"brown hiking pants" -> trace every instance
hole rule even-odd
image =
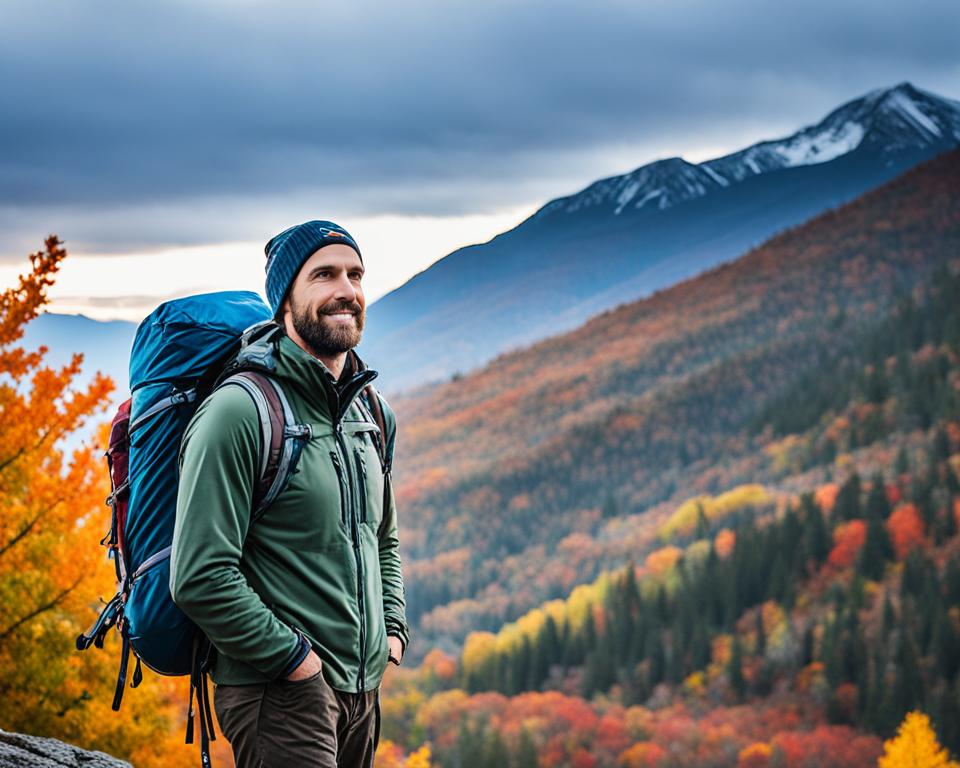
[[[379,690],[362,693],[351,693],[335,690],[325,681],[322,671],[302,681],[277,680],[269,683],[249,685],[216,685],[214,696],[214,707],[221,731],[232,747],[237,768],[296,768],[311,766],[326,768],[372,768],[380,729]]]

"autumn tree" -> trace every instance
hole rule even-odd
[[[134,760],[139,765],[171,765],[196,759],[189,749],[173,746],[183,738],[173,735],[171,715],[178,704],[167,681],[146,681],[120,716],[110,712],[118,652],[112,637],[105,651],[79,655],[74,646],[76,636],[95,618],[96,596],[112,590],[115,578],[99,541],[110,522],[103,501],[109,491],[100,449],[88,444],[66,456],[61,442],[96,415],[103,413],[114,384],[98,372],[84,388],[76,386],[83,358],[78,353],[59,370],[44,364],[45,347],[29,351],[18,345],[26,326],[47,302],[46,292],[67,253],[59,240],[51,235],[42,250],[30,256],[31,272],[19,278],[19,284],[0,295],[0,582],[0,728],[56,737]]]
[[[911,550],[925,544],[924,520],[914,504],[909,503],[900,506],[891,514],[887,522],[887,527],[897,560],[904,560]]]
[[[960,768],[960,763],[950,759],[949,753],[939,743],[927,715],[915,711],[907,714],[895,737],[884,744],[885,750],[878,763],[879,768]]]

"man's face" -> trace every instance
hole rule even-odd
[[[291,286],[285,305],[294,329],[315,356],[323,357],[339,354],[355,347],[360,341],[365,318],[365,301],[361,285],[364,268],[358,254],[348,245],[332,244],[320,248],[303,264]]]

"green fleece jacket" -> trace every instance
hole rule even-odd
[[[216,649],[211,675],[216,684],[261,683],[290,674],[312,647],[325,665],[327,681],[340,691],[372,691],[379,685],[388,660],[387,634],[399,637],[405,648],[408,638],[394,496],[389,471],[384,475],[374,441],[379,439],[376,425],[365,419],[356,395],[375,376],[351,350],[349,369],[337,383],[326,367],[283,334],[277,347],[275,376],[284,389],[298,422],[311,425],[312,435],[305,443],[295,475],[270,507],[251,525],[251,508],[260,459],[260,426],[256,408],[248,392],[233,384],[220,387],[202,403],[186,429],[180,452],[180,479],[171,562],[170,590],[176,604],[201,628]],[[395,416],[381,398],[387,429],[388,454],[392,456]]]

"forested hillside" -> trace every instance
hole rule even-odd
[[[862,766],[875,765],[883,744],[911,710],[927,712],[942,745],[960,753],[960,271],[942,266],[871,326],[852,336],[845,354],[825,353],[777,397],[755,407],[751,424],[771,445],[771,461],[798,484],[796,492],[772,492],[760,484],[745,485],[718,496],[696,495],[667,514],[652,535],[659,546],[560,599],[550,601],[496,631],[471,633],[457,658],[433,651],[419,672],[398,683],[387,710],[387,734],[415,744],[429,738],[438,764],[445,766]],[[804,472],[811,466],[829,467],[831,478],[820,482]]]
[[[599,316],[576,331],[502,357],[476,373],[394,402],[403,428],[398,448],[397,478],[409,572],[409,602],[423,650],[436,642],[453,653],[470,628],[495,629],[543,600],[567,594],[573,587],[656,546],[654,530],[687,498],[703,493],[716,494],[746,483],[764,483],[773,497],[827,478],[837,454],[882,440],[885,435],[930,424],[930,391],[918,392],[909,421],[897,420],[877,403],[891,380],[908,375],[902,358],[892,371],[864,372],[892,344],[889,328],[911,320],[908,314],[890,319],[894,307],[960,254],[960,154],[952,151],[856,201],[779,236],[737,260],[640,301]],[[945,386],[936,363],[927,370],[927,353],[917,353],[928,387]]]

